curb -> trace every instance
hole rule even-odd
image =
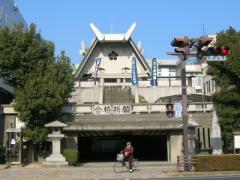
[[[198,177],[202,176],[201,177],[211,176],[215,177],[213,176],[222,176],[227,175],[238,176],[240,175],[240,171],[213,171],[209,172],[187,172],[171,173],[166,173],[167,176],[172,177],[191,177],[196,176],[194,177]]]

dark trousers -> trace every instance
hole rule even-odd
[[[124,157],[123,162],[122,162],[124,166],[126,161],[127,162],[129,163],[129,169],[132,169],[133,157],[134,156],[126,156],[128,157]]]

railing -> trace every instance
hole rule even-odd
[[[191,171],[195,168],[193,168],[198,162],[198,160],[196,156],[187,156],[189,157],[185,156],[179,155],[177,157],[177,165],[176,163],[177,170],[178,172],[183,171],[187,171],[185,170]]]
[[[159,77],[158,80],[158,87],[170,87],[172,86],[177,87],[181,87],[181,80],[179,76],[178,78],[172,77]],[[76,81],[75,83],[75,87],[91,87],[100,86],[100,83],[98,82],[97,81],[95,85],[95,82],[93,81]],[[107,86],[130,86],[128,87],[132,86],[132,84],[130,80],[129,82],[104,82],[104,85]],[[142,80],[139,80],[139,86],[151,86],[150,80],[146,81]],[[190,87],[191,85],[192,84],[187,85]],[[200,86],[201,86],[201,84],[197,84]]]

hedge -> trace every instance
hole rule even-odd
[[[205,156],[196,156],[197,160],[197,164],[195,166],[196,171],[239,171],[240,169],[240,155],[207,155]]]
[[[76,165],[78,161],[79,155],[78,151],[74,149],[65,149],[64,148],[63,153],[70,166],[72,166]]]

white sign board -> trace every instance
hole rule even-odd
[[[11,139],[11,144],[14,145],[16,144],[16,140],[15,139]]]
[[[234,135],[234,149],[240,149],[240,135]]]
[[[182,104],[178,102],[176,104],[175,102],[174,109],[175,113],[175,117],[182,117]]]
[[[99,115],[104,115],[119,114],[130,114],[130,106],[128,105],[95,105],[94,108],[94,114]]]
[[[207,62],[208,60],[208,62],[215,61],[226,61],[226,56],[205,56]]]

